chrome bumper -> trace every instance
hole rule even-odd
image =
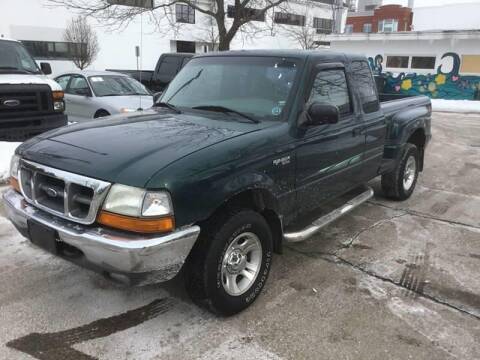
[[[28,204],[20,194],[10,188],[3,195],[7,215],[12,222],[24,236],[29,237],[27,220],[33,220],[57,232],[57,242],[66,244],[81,252],[72,257],[61,253],[57,254],[82,266],[111,275],[117,275],[127,277],[132,283],[139,284],[166,281],[174,277],[182,267],[200,232],[200,226],[187,227],[165,235],[142,235],[118,231],[101,227],[82,225],[51,215]]]

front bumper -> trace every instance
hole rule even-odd
[[[5,141],[24,141],[30,138],[50,130],[58,128],[67,125],[68,121],[68,117],[63,113],[56,113],[52,114],[15,118],[4,118],[0,119],[0,140]]]
[[[26,203],[22,195],[9,188],[3,196],[7,215],[14,225],[25,237],[29,238],[27,221],[32,220],[56,231],[59,250],[58,255],[81,266],[110,275],[115,278],[127,278],[131,284],[142,284],[166,281],[174,277],[182,267],[200,232],[200,227],[196,226],[187,227],[165,235],[142,235],[113,230],[102,227],[81,225],[60,218],[38,209]]]

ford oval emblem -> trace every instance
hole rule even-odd
[[[13,99],[3,100],[3,105],[10,107],[14,107],[19,106],[21,102],[19,100]]]
[[[58,192],[54,189],[50,187],[49,187],[45,189],[46,194],[50,197],[56,197],[58,196]]]

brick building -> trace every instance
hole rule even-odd
[[[368,33],[387,32],[408,31],[412,31],[413,12],[411,8],[398,5],[385,5],[377,8],[372,11],[363,11],[348,14],[345,31],[347,33]]]

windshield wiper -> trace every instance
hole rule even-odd
[[[219,112],[226,113],[231,113],[236,114],[257,124],[261,121],[252,117],[236,110],[231,109],[223,106],[215,105],[202,105],[198,106],[192,107],[192,109],[204,110],[209,111]]]
[[[162,107],[167,108],[173,111],[178,114],[180,114],[183,112],[180,110],[175,106],[174,105],[167,102],[158,102],[153,105],[155,107]]]

